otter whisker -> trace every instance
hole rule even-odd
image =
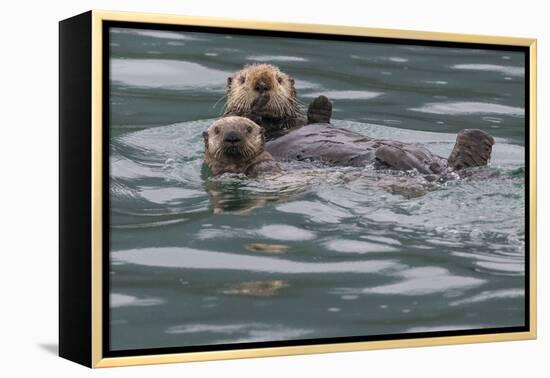
[[[221,158],[223,155],[223,150],[220,148],[216,149],[216,150],[214,155],[216,159],[221,159]]]
[[[233,75],[233,80],[227,92],[227,101],[224,116],[234,115],[248,117],[270,131],[274,131],[304,124],[306,120],[305,113],[302,108],[307,107],[296,96],[296,92],[293,80],[275,66],[267,64],[253,64],[247,65]],[[259,93],[256,87],[261,80],[268,85],[265,92]],[[268,96],[264,99],[259,96]]]
[[[227,93],[223,95],[213,104],[212,108],[215,108],[221,100],[225,99],[228,95]]]

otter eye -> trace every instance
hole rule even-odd
[[[240,76],[239,79],[240,83],[243,84],[244,84],[246,79],[245,76]]]
[[[250,133],[252,132],[253,128],[250,126],[247,127],[247,132]]]
[[[281,84],[283,80],[284,79],[280,76],[278,76],[277,79],[278,83]]]
[[[215,134],[219,134],[220,132],[220,131],[219,127],[215,127],[214,130]]]

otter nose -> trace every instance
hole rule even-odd
[[[262,80],[261,80],[256,83],[255,88],[256,91],[261,92],[268,91],[269,89],[269,85],[265,82]]]
[[[225,142],[234,143],[241,141],[241,137],[239,133],[235,131],[230,131],[224,136],[224,140]]]

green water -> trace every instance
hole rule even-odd
[[[113,350],[268,341],[519,326],[524,324],[525,235],[524,222],[524,56],[517,52],[354,43],[125,29],[112,29],[110,34],[111,54],[111,253],[110,342]],[[375,183],[386,174],[363,168],[325,167],[286,162],[284,175],[258,180],[236,177],[210,178],[203,164],[201,132],[222,112],[226,77],[245,64],[259,61],[273,62],[296,79],[298,96],[304,104],[322,92],[333,100],[335,125],[379,137],[423,143],[442,156],[449,155],[458,129],[476,127],[497,137],[490,170],[499,173],[499,177],[453,181],[412,200],[383,189]],[[403,185],[417,185],[422,179],[413,175],[389,178]]]

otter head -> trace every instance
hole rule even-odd
[[[280,118],[293,117],[299,112],[294,85],[294,80],[286,74],[280,71],[278,67],[268,64],[255,64],[248,65],[228,78],[228,99],[225,114],[235,114],[240,115],[253,114],[273,118]]]
[[[264,151],[265,143],[264,129],[252,121],[244,117],[230,116],[215,121],[203,134],[205,146],[205,153],[207,162],[229,162],[235,164],[249,162]]]

